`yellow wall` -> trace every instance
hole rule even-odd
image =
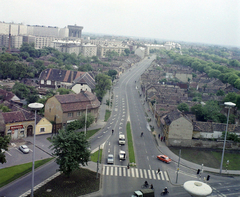
[[[51,122],[49,122],[44,116],[38,123],[36,126],[36,135],[47,134],[52,133],[52,126]],[[44,132],[41,132],[41,128],[44,128]]]

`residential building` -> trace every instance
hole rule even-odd
[[[81,83],[81,86],[77,86],[73,88],[74,91],[79,92],[77,89],[82,90],[80,89],[87,90],[85,89],[92,91],[91,87],[92,88],[95,88],[95,81],[89,74],[89,73],[84,72],[67,70],[55,69],[44,69],[46,70],[42,71],[39,77],[40,84],[40,88],[52,88],[57,89],[61,87],[67,88],[71,88],[79,82],[80,85]],[[81,76],[85,74],[85,75],[82,79]]]
[[[95,118],[95,122],[97,120],[99,107],[100,107],[100,103],[96,96],[92,93],[87,91],[83,91],[78,94],[77,94],[55,95],[47,100],[45,106],[45,110],[44,114],[47,119],[56,123],[56,126],[57,130],[63,128],[61,127],[65,128],[67,124],[78,119],[82,115],[86,113],[86,109],[87,109],[87,113],[92,113]]]
[[[106,57],[107,50],[108,51],[116,51],[114,52],[118,53],[119,57],[123,52],[124,54],[124,50],[127,49],[129,49],[129,47],[125,45],[110,45],[107,44],[103,45],[98,45],[97,50],[97,55],[100,57],[104,57],[102,58]]]
[[[145,52],[146,49],[142,47],[140,47],[135,50],[135,55],[139,56],[142,60],[145,56],[146,50]]]
[[[81,52],[83,56],[88,57],[97,56],[97,46],[89,43],[87,44],[82,44],[81,47]]]

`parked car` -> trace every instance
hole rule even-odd
[[[19,147],[19,151],[20,150],[24,153],[26,154],[29,153],[29,149],[26,145],[22,145]]]
[[[108,165],[109,164],[113,164],[114,163],[114,159],[113,154],[109,154],[107,160]]]
[[[170,163],[171,161],[171,160],[168,156],[164,155],[158,155],[157,158],[162,161],[166,163]]]

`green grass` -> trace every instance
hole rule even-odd
[[[105,120],[104,120],[106,123],[111,115],[111,111],[110,110],[106,110],[105,115]]]
[[[47,183],[34,192],[34,197],[75,197],[87,194],[98,191],[99,189],[100,178],[96,179],[96,172],[91,171],[87,169],[80,168],[79,170],[75,170],[70,176],[71,177],[67,177],[63,174],[61,174],[57,177]],[[50,188],[52,192],[47,192]],[[100,177],[100,175],[97,176]]]
[[[91,161],[96,162],[98,161],[98,154],[99,150],[97,151],[92,154],[91,155]],[[102,149],[100,149],[99,160],[101,164],[102,154]]]
[[[32,162],[28,163],[15,166],[8,167],[6,168],[0,169],[0,178],[1,176],[0,183],[0,187],[2,187],[7,184],[24,175],[27,173],[31,172],[32,168]],[[48,159],[38,160],[40,161],[35,161],[35,169],[43,165],[53,159],[54,158],[46,158]]]
[[[219,169],[220,168],[222,153],[222,151],[220,150],[215,151],[215,150],[206,149],[186,148],[180,147],[182,148],[173,147],[169,147],[171,151],[177,155],[179,155],[179,149],[181,149],[181,158],[201,165],[202,163],[205,166]],[[240,153],[238,152],[233,153],[231,152],[225,151],[223,165],[223,169],[226,169],[226,165],[228,159],[229,161],[229,165],[227,168],[229,170],[240,170],[240,164],[239,166],[240,160]]]
[[[128,149],[129,153],[129,162],[131,163],[135,163],[135,156],[133,144],[131,130],[130,122],[127,122],[126,128],[127,132]]]
[[[86,137],[88,139],[100,130],[102,128],[98,128],[98,129],[91,130],[87,130]]]

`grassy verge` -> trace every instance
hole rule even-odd
[[[207,150],[203,149],[185,148],[169,147],[171,151],[177,155],[179,155],[179,149],[181,149],[181,158],[201,165],[202,163],[205,166],[219,169],[220,168],[222,153],[222,151]],[[228,159],[229,160],[229,164],[227,167],[228,170],[240,170],[240,164],[239,166],[240,160],[239,152],[234,153],[225,151],[223,165],[223,169],[226,169],[226,164]]]
[[[96,153],[91,154],[91,161],[96,162],[98,161],[98,154],[99,150],[95,152]],[[102,155],[102,149],[100,149],[100,153],[99,158],[100,163],[101,163]]]
[[[110,110],[106,110],[105,115],[105,120],[103,121],[107,122],[111,114],[111,111]]]
[[[102,128],[98,128],[100,129],[88,130],[86,134],[86,138],[88,139],[100,130]]]
[[[64,197],[68,196],[75,197],[91,193],[99,190],[99,184],[100,178],[96,179],[96,173],[86,169],[80,168],[79,170],[75,170],[70,176],[71,177],[67,177],[63,174],[60,175],[51,181],[47,183],[34,192],[34,197],[56,197],[56,196],[60,197]]]
[[[129,162],[131,163],[135,163],[135,157],[133,144],[131,131],[130,122],[127,122],[126,128],[127,132],[128,149],[129,153]]]
[[[15,166],[8,167],[6,168],[0,169],[0,178],[1,176],[0,183],[0,187],[2,187],[7,184],[24,175],[29,172],[31,172],[32,168],[32,162],[28,163]],[[46,158],[48,159],[38,160],[40,161],[35,161],[35,169],[43,165],[53,159],[54,158]]]

